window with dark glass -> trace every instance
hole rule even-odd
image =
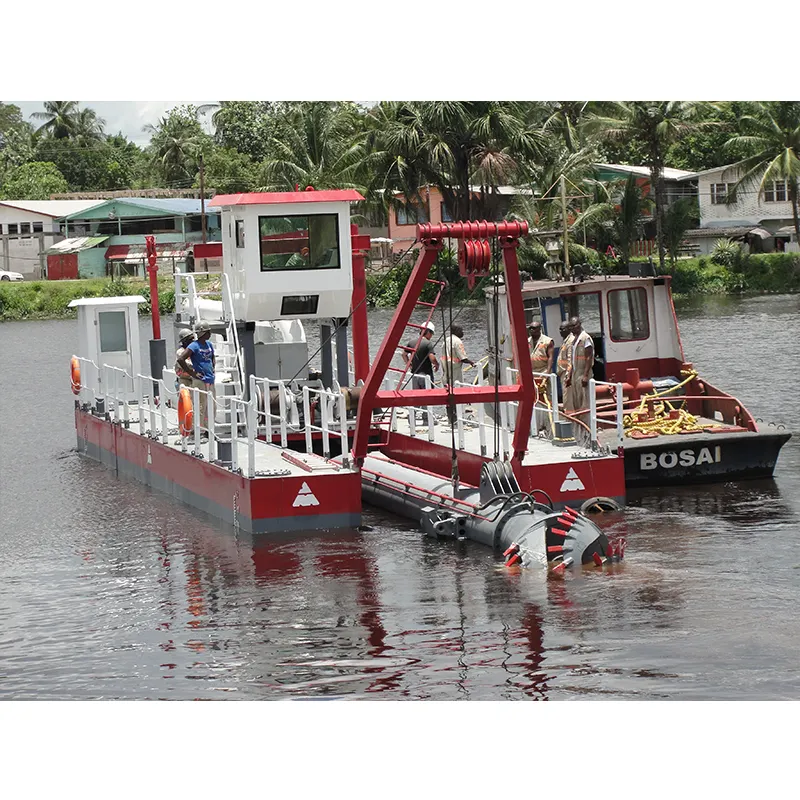
[[[733,184],[721,183],[710,184],[711,196],[711,204],[728,204],[728,193],[732,190]]]
[[[441,203],[441,218],[442,222],[453,222],[454,220],[453,216],[448,209],[446,204],[443,200]]]
[[[235,220],[235,228],[236,248],[245,248],[245,239],[244,220]]]
[[[22,222],[24,223],[20,223],[20,234],[31,234],[31,223],[27,222]]]
[[[8,226],[8,233],[11,234],[16,234],[19,232],[18,229],[18,224],[14,223],[9,223]]]
[[[406,203],[396,208],[396,217],[398,225],[414,225],[429,222],[429,215],[427,205]]]
[[[336,214],[319,214],[315,215],[297,215],[277,217],[259,217],[261,271],[284,270],[333,269],[340,268],[338,219]]]
[[[42,233],[43,231],[43,223],[41,222],[33,222],[33,232],[36,233]]]
[[[602,334],[603,329],[600,308],[600,294],[597,292],[563,295],[561,296],[566,300],[567,312],[567,317],[579,316],[583,327],[591,336]]]
[[[647,310],[646,290],[641,287],[631,289],[612,290],[608,294],[611,339],[615,341],[628,341],[645,339],[649,338],[649,324]]]
[[[788,195],[786,181],[776,181],[765,184],[764,193],[764,198],[765,202],[786,202]]]
[[[318,309],[319,295],[301,295],[299,296],[286,296],[282,298],[281,311],[281,316],[294,316],[316,314]]]

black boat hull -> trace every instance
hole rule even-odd
[[[732,433],[665,436],[654,439],[626,440],[624,446],[626,488],[632,488],[710,483],[733,480],[768,478],[772,476],[781,447],[791,437],[790,433],[782,431],[761,431]]]

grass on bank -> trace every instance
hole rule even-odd
[[[139,306],[139,314],[149,314],[151,310],[149,281],[141,278],[113,280],[105,278],[83,280],[10,282],[0,281],[0,321],[72,318],[76,317],[76,309],[67,307],[72,300],[87,297],[106,297],[141,294],[147,302]],[[162,314],[174,312],[175,302],[173,278],[159,278],[159,309]],[[196,278],[198,288],[211,288],[216,278]]]

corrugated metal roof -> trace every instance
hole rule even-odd
[[[345,190],[332,190],[285,192],[264,192],[244,193],[225,195],[216,195],[211,202],[218,206],[230,207],[236,205],[261,204],[317,203],[324,202],[361,201],[365,199],[358,191],[351,189]]]
[[[104,201],[93,200],[46,200],[40,201],[18,200],[10,200],[0,201],[0,205],[11,207],[51,217],[57,218],[84,211],[92,207],[99,205]]]
[[[45,254],[61,254],[74,253],[94,247],[106,241],[110,237],[106,236],[85,237],[69,238],[56,243],[47,250]]]
[[[113,245],[108,248],[105,255],[106,259],[112,261],[117,261],[128,264],[138,264],[146,260],[146,245],[136,244],[129,245]],[[184,260],[187,253],[193,249],[193,243],[183,242],[174,243],[156,243],[156,250],[157,259],[174,259]]]
[[[77,219],[81,219],[81,212],[85,212],[87,208],[118,207],[126,205],[140,208],[154,212],[158,215],[171,216],[201,215],[201,200],[192,198],[138,198],[124,197],[97,201],[49,201],[53,202],[75,202],[90,203],[91,205],[65,214],[64,216]],[[210,201],[206,201],[205,210],[207,214],[220,214],[221,208],[211,206]],[[125,217],[124,213],[115,216]]]
[[[639,175],[650,178],[650,167],[634,165],[609,164],[595,163],[594,167],[601,170],[608,170]],[[672,168],[664,167],[663,172],[664,177],[669,180],[681,180],[693,177],[697,174],[689,171]]]

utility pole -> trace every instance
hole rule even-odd
[[[202,152],[199,158],[199,174],[200,188],[201,210],[201,220],[202,242],[204,246],[207,242],[206,218],[205,209],[205,194],[204,171],[204,160]],[[204,257],[203,262],[203,271],[206,272],[208,271],[207,261]]]
[[[567,213],[566,194],[566,183],[565,176],[561,173],[560,180],[560,188],[563,223],[564,268],[565,275],[561,277],[568,277],[570,265],[568,248],[569,240],[569,233]]]

